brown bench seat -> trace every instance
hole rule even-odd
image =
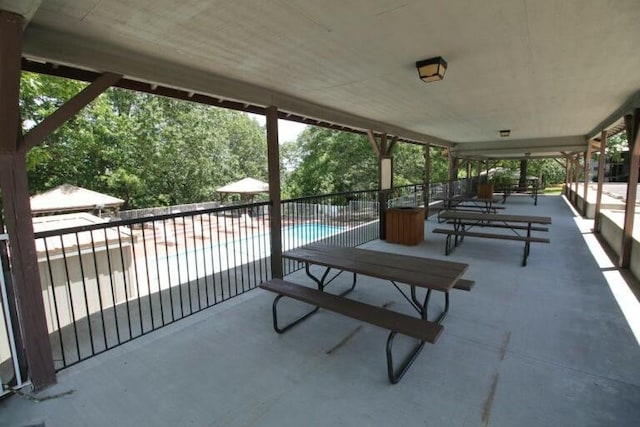
[[[396,384],[404,375],[424,346],[425,342],[435,343],[444,329],[439,323],[431,322],[425,319],[413,317],[384,308],[375,306],[286,281],[276,278],[260,283],[261,288],[278,294],[274,300],[272,310],[274,328],[278,333],[282,333],[299,323],[321,308],[329,310],[385,329],[390,331],[386,346],[387,371],[389,380],[392,384]],[[281,328],[278,325],[277,307],[279,300],[283,297],[288,297],[316,306],[311,311]],[[418,339],[419,342],[402,361],[397,369],[394,368],[392,348],[394,339],[397,333]]]
[[[525,242],[524,254],[523,255],[522,265],[526,266],[527,260],[530,250],[530,243],[550,243],[550,239],[548,238],[533,236],[522,236],[514,234],[505,234],[482,232],[477,232],[465,230],[443,229],[438,228],[433,230],[433,233],[447,235],[445,246],[445,254],[449,255],[455,246],[457,246],[459,241],[461,242],[464,237],[470,237],[485,238],[518,241]],[[497,228],[519,228],[520,226],[511,227],[505,224],[498,224]],[[456,237],[454,245],[452,244],[451,239],[452,235]],[[492,225],[488,225],[488,227],[494,227],[493,223]]]
[[[515,230],[528,230],[529,226],[523,225],[508,224],[493,222],[483,222],[479,221],[477,222],[459,222],[460,225],[467,226],[483,227],[500,228],[505,228]],[[548,232],[550,228],[539,226],[531,226],[529,230],[534,231]],[[453,224],[453,221],[448,221],[447,224]]]
[[[313,305],[389,330],[413,337],[426,342],[435,343],[442,331],[443,327],[436,323],[413,317],[387,309],[375,306],[318,290],[279,279],[262,282],[259,286],[264,289]]]

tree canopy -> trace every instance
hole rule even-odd
[[[215,188],[234,180],[250,177],[263,180],[267,178],[266,141],[264,128],[245,114],[229,110],[119,89],[111,88],[99,97],[53,134],[41,145],[28,152],[28,165],[30,188],[32,192],[40,192],[65,183],[69,183],[116,196],[125,199],[125,208],[144,207],[198,202],[215,198]],[[21,110],[24,131],[37,124],[84,87],[85,83],[23,72],[21,84]]]

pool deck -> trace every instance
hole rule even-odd
[[[505,213],[551,216],[550,245],[533,245],[527,267],[520,267],[522,243],[469,238],[450,257],[444,257],[444,237],[430,232],[438,226],[434,216],[425,223],[425,242],[412,248],[376,240],[364,246],[369,249],[470,263],[466,277],[477,282],[472,292],[454,291],[443,334],[435,345],[427,345],[404,379],[397,386],[387,383],[384,349],[386,331],[324,310],[282,336],[274,333],[271,323],[272,294],[256,289],[60,372],[57,384],[35,397],[60,396],[39,402],[17,395],[0,400],[0,427],[40,425],[48,426],[377,426],[406,425],[457,426],[636,426],[640,417],[640,305],[629,288],[638,288],[616,269],[591,231],[592,221],[578,217],[561,196],[540,196],[537,207],[526,195],[508,198]],[[361,277],[352,298],[405,311],[404,305],[394,289],[383,281]],[[301,271],[287,277],[295,281],[307,280]],[[349,277],[340,277],[336,286],[347,286]]]

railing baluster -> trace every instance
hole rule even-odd
[[[120,344],[122,343],[120,333],[118,314],[117,305],[118,307],[113,278],[113,274],[109,274],[110,284],[111,288],[113,312],[114,315],[117,343]],[[107,227],[102,230],[104,231],[105,251],[107,258],[107,264],[111,273],[113,270],[108,242]]]
[[[84,299],[86,313],[86,317],[87,327],[89,335],[89,341],[91,350],[91,354],[95,354],[95,347],[93,337],[93,330],[92,326],[89,306],[89,302],[87,293],[86,276],[84,273],[84,269],[83,265],[82,258],[81,246],[79,238],[79,233],[75,232],[75,237],[77,252],[79,268],[81,279],[82,286],[81,286]]]
[[[161,325],[165,325],[164,308],[163,300],[162,295],[162,289],[160,277],[160,268],[158,250],[157,238],[156,225],[154,220],[153,222],[153,235],[154,251],[156,262],[155,268],[157,280],[158,295],[160,310]],[[165,248],[166,246],[166,231],[165,233]],[[172,290],[169,286],[169,292]],[[168,254],[167,256],[167,263],[168,261]],[[164,222],[164,218],[162,221]],[[172,308],[173,310],[173,303]]]
[[[125,265],[122,243],[120,225],[115,227],[117,233],[118,239],[118,244],[120,255],[124,293],[127,316],[127,321],[129,329],[129,339],[133,338],[132,332],[131,315],[129,296],[129,289],[127,275],[127,269]]]
[[[61,250],[64,266],[66,282],[67,295],[69,302],[70,312],[74,335],[78,360],[81,360],[80,343],[79,343],[77,326],[74,307],[70,275],[69,270],[64,241],[63,239],[64,235],[62,233],[60,236]]]
[[[47,270],[48,270],[52,296],[58,335],[60,346],[60,350],[62,361],[63,366],[66,366],[66,358],[64,348],[64,344],[62,332],[62,327],[60,323],[60,317],[59,313],[57,300],[55,286],[55,282],[53,276],[52,265],[49,251],[47,242],[47,238],[42,238],[44,245],[45,252],[47,261]],[[0,274],[4,273],[0,271]]]

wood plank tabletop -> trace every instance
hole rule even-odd
[[[551,217],[520,215],[498,214],[449,210],[441,211],[439,215],[441,219],[462,220],[467,220],[471,221],[475,220],[488,221],[517,222],[523,223],[550,224],[552,223]]]
[[[447,291],[451,289],[468,268],[468,264],[395,254],[350,247],[317,244],[300,247],[283,253],[284,258],[300,261],[378,278],[441,291]]]

